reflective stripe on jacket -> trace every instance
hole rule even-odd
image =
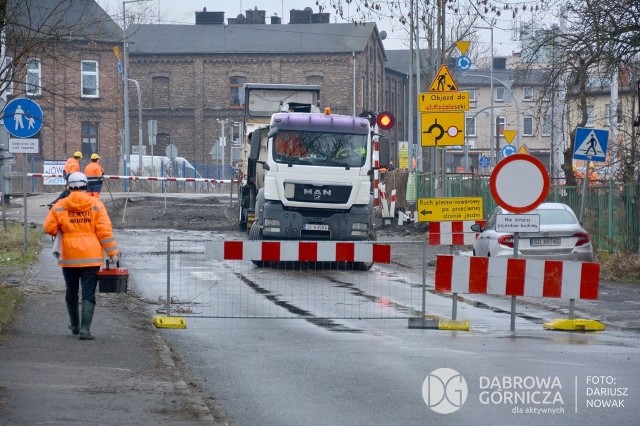
[[[102,266],[104,258],[104,251],[111,256],[119,253],[113,234],[112,225],[104,204],[98,199],[89,195],[86,191],[78,190],[72,190],[69,196],[56,202],[49,212],[43,224],[43,231],[54,237],[58,231],[62,232],[61,254],[58,263],[60,267],[75,267]]]

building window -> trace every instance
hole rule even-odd
[[[152,78],[152,104],[154,108],[169,108],[170,104],[170,79],[167,77],[161,76],[157,76]]]
[[[13,66],[11,57],[5,57],[0,70],[0,94],[9,95],[13,95]]]
[[[503,133],[506,126],[506,117],[502,116],[497,116],[496,119],[496,135],[504,136],[502,135],[505,133]]]
[[[533,101],[534,99],[534,92],[533,87],[524,87],[523,90],[523,100],[526,101]]]
[[[41,63],[40,59],[34,58],[28,58],[26,62],[26,94],[30,96],[39,96],[42,94],[41,79],[42,70],[41,69]]]
[[[99,66],[97,61],[81,61],[81,77],[82,93],[82,97],[99,97]]]
[[[504,102],[505,100],[505,88],[503,87],[495,87],[495,101]]]
[[[235,76],[230,78],[230,88],[231,102],[231,106],[243,106],[245,103],[245,95],[243,87],[247,80],[245,77]]]
[[[524,116],[524,121],[523,136],[533,136],[533,126],[534,120],[532,116]]]
[[[469,101],[472,102],[477,102],[477,91],[474,87],[473,89],[467,89],[469,94]]]
[[[542,129],[542,135],[545,136],[551,136],[552,120],[549,113],[545,113],[545,114],[543,118]]]
[[[98,127],[97,123],[91,122],[82,122],[81,129],[81,135],[82,139],[81,150],[84,158],[89,158],[91,154],[98,151]]]
[[[465,128],[465,135],[468,136],[476,136],[476,117],[474,116],[472,117],[466,117]]]

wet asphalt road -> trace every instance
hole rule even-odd
[[[319,323],[288,319],[188,318],[188,328],[183,330],[159,330],[163,339],[184,361],[206,394],[217,401],[233,424],[290,425],[430,424],[525,425],[553,424],[566,425],[636,424],[640,409],[640,374],[637,295],[636,288],[603,283],[601,300],[594,302],[576,302],[576,311],[601,319],[611,326],[602,333],[573,333],[542,330],[540,322],[566,313],[567,304],[535,300],[523,300],[522,309],[528,314],[518,317],[517,332],[508,332],[508,300],[497,298],[468,298],[460,306],[460,318],[471,319],[470,332],[409,329],[406,320],[349,319],[335,320],[341,327],[327,327]],[[123,261],[131,267],[131,288],[149,302],[149,313],[153,314],[158,307],[151,302],[163,293],[163,271],[166,267],[166,231],[150,230],[144,233],[123,231],[117,236],[125,254]],[[448,299],[429,293],[429,306],[444,313],[451,307]],[[464,380],[446,381],[441,368],[457,370]],[[431,397],[425,402],[423,386],[427,377],[431,377]],[[195,234],[170,231],[175,237]],[[439,414],[448,407],[443,401],[449,401],[449,414]],[[383,270],[374,268],[370,274],[382,274]],[[206,237],[229,238],[229,234]]]

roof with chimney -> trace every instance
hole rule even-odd
[[[177,25],[147,24],[133,25],[128,30],[128,38],[132,43],[129,50],[131,54],[170,54],[224,54],[281,53],[285,54],[296,53],[306,54],[317,53],[335,53],[360,52],[364,50],[369,40],[377,30],[374,23],[359,25],[344,23],[333,24],[280,24],[274,25],[260,24],[208,25]]]

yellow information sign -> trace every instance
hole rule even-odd
[[[442,65],[438,73],[432,82],[429,89],[430,92],[449,92],[458,91],[457,85],[453,79],[451,74],[446,66],[447,65]]]
[[[460,40],[456,42],[456,44],[462,55],[465,55],[469,47],[471,42],[470,41]]]
[[[470,109],[469,94],[467,91],[458,91],[456,92],[448,92],[444,93],[440,92],[423,92],[419,94],[418,102],[419,112],[425,112],[466,111]]]
[[[419,222],[437,222],[450,221],[473,220],[483,220],[483,206],[482,197],[450,197],[448,198],[419,198],[417,203],[418,219]]]
[[[503,135],[508,144],[511,144],[515,137],[517,133],[517,131],[515,130],[503,130]]]
[[[450,112],[446,113],[421,113],[421,146],[445,146],[464,145],[464,136],[465,116],[464,112]]]

